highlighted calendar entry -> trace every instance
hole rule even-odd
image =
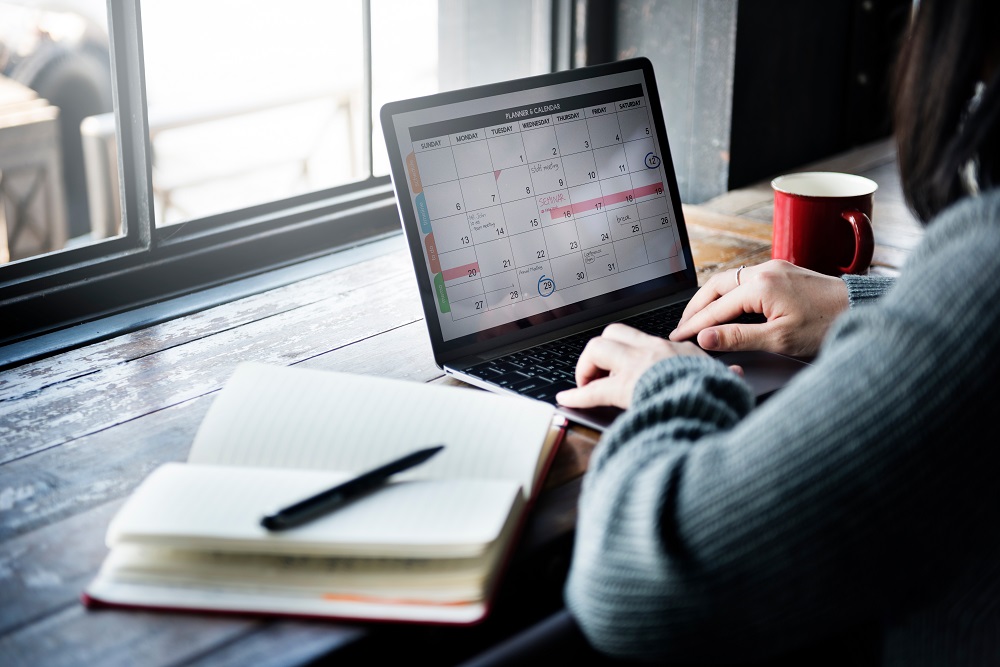
[[[606,92],[606,99],[580,98],[578,107],[572,106],[573,98],[513,111],[458,118],[411,128],[412,150],[404,161],[439,311],[457,321],[534,300],[564,296],[567,303],[607,291],[610,278],[678,256],[677,234],[664,188],[665,179],[642,89],[634,86]]]

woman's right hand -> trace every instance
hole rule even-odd
[[[678,327],[669,336],[670,341],[684,341],[697,336],[698,345],[706,350],[715,351],[764,350],[799,357],[811,357],[815,355],[835,318],[849,307],[847,288],[842,278],[817,273],[782,260],[771,260],[761,264],[744,268],[740,271],[738,284],[735,270],[728,270],[712,275],[686,306]],[[767,319],[767,323],[753,324],[730,323],[744,313],[762,313]]]

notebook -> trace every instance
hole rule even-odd
[[[686,303],[697,290],[697,281],[652,66],[647,58],[634,59],[386,103],[380,113],[398,207],[413,264],[435,360],[444,372],[488,390],[517,394],[554,404],[556,392],[574,385],[573,370],[582,345],[611,322],[622,321],[663,337],[673,329]],[[777,354],[756,352],[717,355],[725,362],[741,364],[759,402],[779,389],[807,363]],[[616,409],[576,410],[558,406],[563,415],[602,431],[621,412]]]
[[[424,623],[471,624],[486,618],[519,535],[565,431],[566,420],[549,405],[460,387],[257,363],[241,364],[215,399],[198,430],[187,460],[159,465],[141,483],[110,522],[105,539],[110,550],[97,575],[81,595],[85,605]],[[444,445],[440,453],[332,512],[287,530],[271,532],[260,525],[262,517],[392,459],[429,445]]]

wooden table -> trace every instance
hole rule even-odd
[[[559,608],[580,482],[598,433],[574,426],[557,457],[508,575],[494,615],[480,627],[463,629],[359,625],[187,614],[87,611],[78,598],[106,555],[103,539],[108,522],[140,480],[162,462],[185,460],[195,431],[217,391],[240,361],[250,360],[386,376],[420,382],[448,382],[433,363],[409,260],[400,242],[392,252],[335,271],[0,373],[0,665],[27,665],[304,664],[334,660],[340,665],[429,651],[435,663],[450,665]],[[719,270],[769,259],[772,193],[767,182],[684,209],[701,280]],[[880,142],[804,169],[837,169],[870,176],[880,184],[875,203],[876,251],[873,272],[893,274],[920,237],[920,228],[902,205],[891,144]]]

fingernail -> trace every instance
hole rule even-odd
[[[703,331],[699,337],[699,341],[702,347],[706,349],[716,349],[719,344],[719,338],[718,333],[714,330],[708,329]]]

